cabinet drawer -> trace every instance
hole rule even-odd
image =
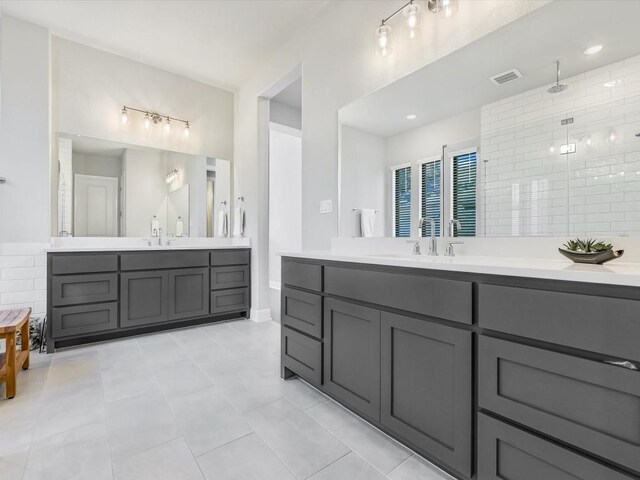
[[[79,254],[59,255],[51,254],[51,270],[53,275],[65,274],[84,273],[115,272],[118,268],[118,256],[114,254],[109,254],[105,255],[99,254]]]
[[[56,307],[52,309],[52,328],[53,338],[57,339],[72,336],[97,333],[116,329],[118,325],[118,315],[117,302],[110,302],[108,303],[63,307]]]
[[[472,324],[472,282],[436,278],[415,274],[385,272],[338,267],[325,267],[325,291],[331,294],[429,316],[468,324]]]
[[[409,441],[429,457],[435,458],[466,477],[470,477],[472,469],[472,332],[413,318],[382,312],[381,339],[381,423],[399,436]]]
[[[58,276],[52,277],[52,306],[58,306],[87,303],[112,301],[117,300],[118,294],[118,278],[117,273],[111,273],[109,274],[96,274],[74,275]]]
[[[322,296],[285,287],[282,287],[281,304],[282,324],[318,338],[322,338]]]
[[[213,290],[217,290],[242,287],[249,287],[249,266],[243,266],[238,266],[210,267],[210,288]]]
[[[481,327],[543,341],[632,360],[640,361],[640,349],[637,342],[640,337],[640,301],[607,297],[492,285],[479,285],[479,323]]]
[[[147,252],[131,252],[121,254],[121,270],[125,271],[132,270],[146,270],[195,267],[204,267],[208,266],[208,252],[204,251],[177,251]]]
[[[322,344],[318,341],[312,339],[287,327],[283,327],[281,337],[281,349],[282,365],[288,368],[303,378],[316,385],[322,385]]]
[[[210,251],[210,265],[215,266],[238,265],[248,265],[250,262],[250,250],[222,250],[218,251]]]
[[[287,259],[282,259],[282,283],[288,285],[316,291],[322,291],[323,287],[322,274],[322,266],[311,264],[298,262]]]
[[[487,416],[481,413],[478,417],[478,480],[547,480],[630,480],[637,477],[629,476],[607,467],[588,458]]]
[[[489,410],[584,450],[636,471],[640,473],[640,375],[636,371],[493,338],[481,336],[479,343],[479,404],[481,408]]]
[[[213,314],[248,310],[250,303],[249,288],[240,288],[235,289],[212,291],[210,294],[210,312]]]

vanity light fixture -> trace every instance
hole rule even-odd
[[[129,116],[130,112],[137,112],[144,115],[144,128],[149,131],[153,125],[163,125],[163,131],[168,134],[172,132],[172,122],[178,122],[184,124],[184,135],[187,139],[189,136],[191,126],[189,121],[147,110],[138,109],[124,105],[121,111],[121,119],[123,124],[129,123]]]
[[[591,55],[595,54],[599,52],[603,49],[603,45],[593,45],[595,46],[588,47],[584,52],[585,55]]]
[[[375,33],[376,41],[376,50],[379,55],[384,56],[389,56],[392,52],[391,38],[392,28],[386,23],[402,11],[406,19],[406,23],[409,38],[413,39],[417,38],[421,21],[421,6],[414,0],[410,0],[390,15],[382,20]],[[458,9],[458,0],[426,0],[427,9],[425,11],[436,14],[442,11],[447,18],[453,16]]]

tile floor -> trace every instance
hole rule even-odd
[[[19,375],[18,396],[12,400],[0,399],[0,480],[303,480],[437,480],[452,479],[297,378],[283,383],[279,376],[280,325],[272,322],[261,323],[239,320],[60,351],[53,355],[34,355],[31,369]]]

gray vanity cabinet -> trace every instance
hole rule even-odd
[[[209,268],[194,268],[171,270],[168,271],[169,288],[169,310],[168,314],[169,320],[180,319],[207,315],[209,311]]]
[[[384,312],[381,321],[381,423],[391,431],[440,461],[466,476],[471,476],[472,444],[472,332],[413,318]]]
[[[167,270],[132,272],[122,273],[120,279],[121,283],[120,306],[120,327],[131,327],[167,321],[169,317],[169,274]]]
[[[380,419],[380,326],[381,312],[375,309],[334,299],[325,299],[324,312],[324,388],[337,398],[349,405],[360,414],[376,421]]]
[[[502,422],[480,412],[478,416],[478,480],[630,480],[638,477],[625,474],[606,466],[599,462]]]

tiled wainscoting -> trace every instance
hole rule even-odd
[[[31,307],[35,316],[44,317],[46,310],[46,250],[48,243],[0,243],[0,310],[11,309],[21,307]]]

